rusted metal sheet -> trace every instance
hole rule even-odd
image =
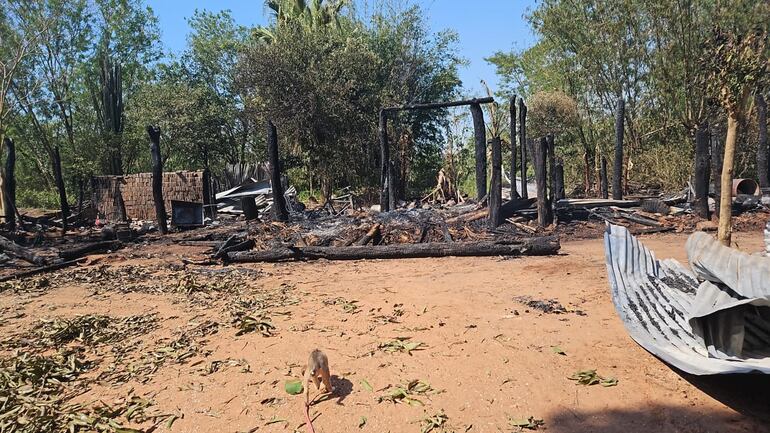
[[[731,272],[754,272],[741,266],[757,264],[738,257],[742,254],[728,248],[729,252],[717,252],[715,256],[699,256],[695,248],[712,248],[699,233],[688,244],[688,249],[698,265],[717,281],[700,281],[700,274],[689,270],[673,259],[660,260],[624,227],[608,225],[604,236],[607,266],[613,302],[620,317],[632,338],[644,348],[664,361],[684,371],[698,375],[757,372],[770,373],[770,304],[767,292],[762,292],[761,286],[752,286],[753,276],[730,276]],[[725,285],[719,278],[739,282],[740,287],[732,288]],[[739,294],[743,292],[754,294],[750,297]],[[711,262],[716,256],[720,263]],[[723,266],[733,262],[735,267]]]

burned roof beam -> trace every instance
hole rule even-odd
[[[411,110],[429,109],[444,108],[477,104],[485,104],[494,102],[494,97],[486,97],[482,98],[474,98],[469,100],[429,103],[382,108],[386,112],[391,112]]]

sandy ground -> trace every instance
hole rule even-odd
[[[161,410],[184,414],[170,429],[176,432],[304,431],[303,397],[287,395],[283,382],[300,377],[308,353],[317,346],[329,355],[336,395],[313,404],[311,412],[317,432],[420,432],[420,420],[443,411],[448,418],[445,431],[468,432],[519,431],[508,424],[508,417],[543,419],[548,432],[770,432],[766,377],[694,378],[674,371],[632,342],[616,315],[609,295],[602,239],[573,241],[563,239],[562,254],[554,257],[417,259],[393,261],[326,262],[241,266],[262,271],[239,288],[247,295],[279,291],[300,302],[270,308],[270,317],[277,330],[272,338],[253,333],[236,336],[222,296],[196,303],[183,294],[122,293],[109,283],[98,289],[72,284],[39,295],[0,293],[0,310],[6,316],[0,327],[5,336],[32,329],[39,319],[89,313],[117,316],[157,313],[161,328],[138,338],[142,347],[151,347],[153,341],[207,319],[222,323],[217,333],[201,339],[202,350],[185,364],[164,364],[146,384],[133,380],[123,384],[93,383],[80,399],[109,401],[129,391],[151,396]],[[376,401],[387,386],[402,384],[414,379],[426,380],[438,393],[418,397],[425,406]],[[111,266],[179,263],[174,254],[202,252],[203,248],[165,249],[148,246],[130,258],[103,258]],[[642,239],[659,256],[685,260],[684,234],[646,236]],[[596,369],[600,375],[615,377],[620,381],[615,387],[577,385],[566,377],[581,369]],[[518,296],[557,300],[573,312],[545,315],[513,300]],[[378,345],[398,337],[407,337],[426,346],[409,354],[383,352]],[[761,234],[754,232],[736,234],[738,247],[751,252],[761,250]],[[245,360],[250,367],[227,365],[208,375],[201,371],[214,360]],[[553,346],[561,348],[566,355],[554,353]]]

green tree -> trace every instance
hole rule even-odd
[[[761,29],[745,34],[736,34],[720,28],[716,28],[712,37],[708,40],[702,61],[705,69],[710,75],[709,83],[713,94],[717,95],[727,114],[727,134],[724,147],[724,154],[721,178],[721,189],[718,240],[729,247],[731,243],[731,218],[733,173],[739,125],[744,119],[752,94],[768,80],[767,76],[770,71],[768,67],[767,45],[768,33]]]

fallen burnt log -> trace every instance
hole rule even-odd
[[[115,251],[123,247],[123,243],[119,241],[101,241],[87,244],[72,248],[61,250],[59,253],[59,257],[67,261],[82,257],[92,253],[104,253],[110,251]]]
[[[18,272],[0,277],[0,282],[4,282],[36,275],[42,273],[53,271],[77,264],[84,260],[82,257],[74,260],[60,262],[23,271]]]
[[[23,247],[4,237],[0,236],[0,250],[8,252],[15,256],[31,263],[35,265],[40,266],[47,264],[47,260],[43,257],[38,255],[30,249]]]
[[[534,256],[556,254],[561,247],[557,237],[548,236],[530,238],[503,243],[491,241],[440,243],[400,244],[377,246],[310,247],[281,247],[263,251],[234,252],[228,254],[228,261],[238,263],[261,262],[276,262],[292,260],[315,260],[319,259],[338,260],[425,258],[434,257],[461,256],[514,256],[527,255]]]

